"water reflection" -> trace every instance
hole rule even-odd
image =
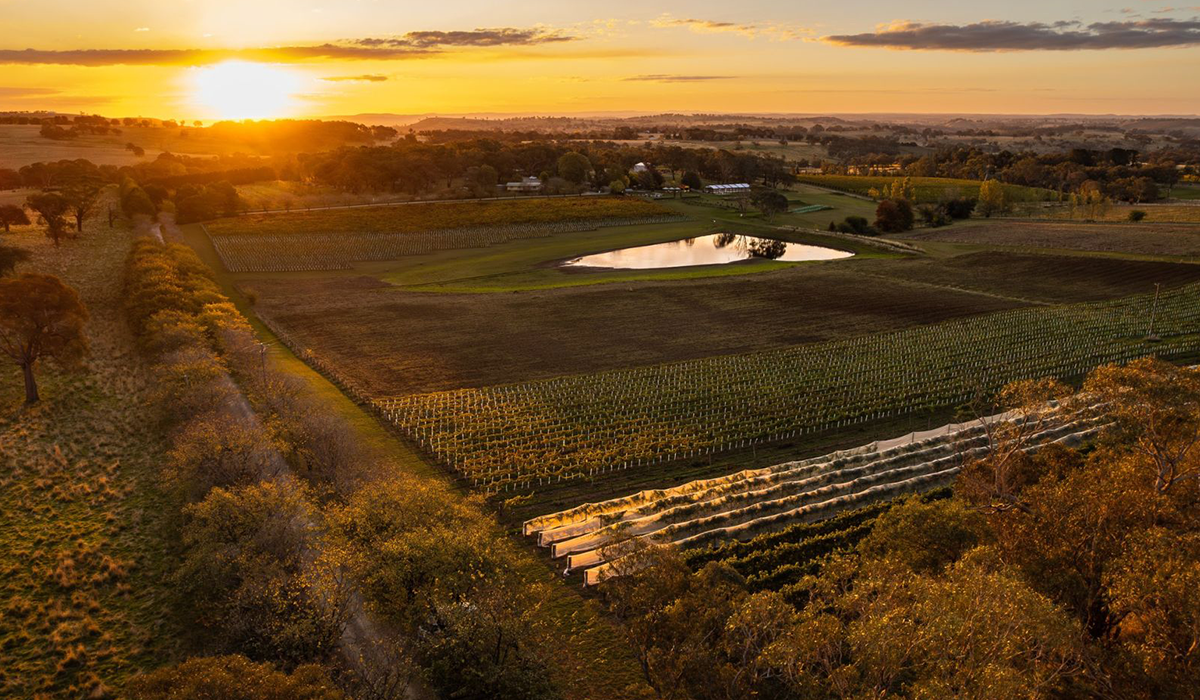
[[[705,236],[612,251],[576,258],[565,262],[563,266],[617,269],[648,269],[723,264],[755,258],[793,262],[841,259],[851,257],[853,253],[834,249],[729,233],[720,233]]]

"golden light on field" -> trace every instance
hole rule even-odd
[[[268,119],[288,116],[296,106],[302,80],[298,73],[282,68],[246,61],[229,61],[196,70],[192,76],[191,99],[198,108],[208,111],[216,118],[236,120],[245,119]]]

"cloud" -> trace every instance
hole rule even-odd
[[[526,29],[500,28],[465,31],[430,31],[412,32],[398,37],[353,39],[317,45],[280,46],[239,49],[72,49],[68,50],[0,49],[0,64],[49,64],[95,66],[124,65],[204,65],[234,59],[285,63],[324,59],[347,60],[399,60],[426,57],[443,53],[449,49],[479,47],[523,47],[571,41],[578,39],[558,31],[541,28]]]
[[[388,80],[388,76],[373,74],[363,74],[365,75],[337,76],[325,77],[321,79],[328,82],[383,82]]]
[[[722,21],[705,20],[690,18],[675,18],[668,15],[664,15],[650,22],[652,26],[660,28],[685,27],[697,33],[737,33],[752,37],[756,34],[756,26]]]
[[[762,35],[775,40],[791,40],[810,33],[810,31],[776,23],[740,23],[689,18],[676,18],[667,13],[651,21],[650,25],[657,28],[686,28],[696,33],[706,34],[721,33],[735,33],[752,39]]]
[[[577,38],[557,30],[550,30],[542,28],[523,29],[511,28],[482,28],[469,31],[418,31],[410,32],[398,37],[377,39],[373,38],[354,40],[355,45],[371,47],[405,47],[424,48],[471,47],[525,46],[573,41]]]
[[[623,80],[627,82],[642,82],[675,83],[700,82],[732,79],[733,76],[688,75],[650,74],[652,75],[641,75],[624,78]]]
[[[1156,18],[1110,22],[1098,22],[1084,26],[1077,22],[1035,23],[1020,23],[1008,21],[987,21],[964,25],[929,24],[907,21],[898,22],[871,33],[822,37],[825,42],[844,46],[873,47],[912,50],[936,50],[982,52],[1017,51],[1055,51],[1179,47],[1200,45],[1200,19],[1180,20],[1165,18]]]
[[[91,67],[117,65],[205,65],[233,59],[284,63],[320,59],[365,60],[392,60],[427,56],[434,52],[420,49],[374,48],[333,44],[323,44],[314,46],[289,46],[243,49],[146,49],[0,50],[0,64],[50,64],[87,66]]]
[[[51,88],[35,87],[26,87],[0,86],[0,98],[13,98],[36,97],[59,94],[59,90]]]

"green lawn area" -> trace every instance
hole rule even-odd
[[[803,264],[756,260],[728,264],[654,270],[607,271],[562,269],[557,262],[578,256],[723,232],[731,232],[848,250],[860,257],[888,257],[892,255],[872,247],[817,235],[776,230],[775,225],[797,225],[782,215],[768,223],[756,215],[739,216],[738,212],[672,202],[667,205],[694,217],[706,216],[705,220],[656,225],[604,228],[593,231],[511,241],[486,248],[450,250],[393,261],[360,265],[355,272],[372,275],[406,290],[441,292],[498,292],[556,288],[620,282],[678,280],[760,273]]]
[[[1173,199],[1184,200],[1200,200],[1200,183],[1178,183],[1172,190],[1171,195]]]

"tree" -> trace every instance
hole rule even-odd
[[[1040,478],[1041,467],[1030,449],[1038,445],[1038,435],[1048,428],[1057,414],[1049,409],[1049,401],[1066,401],[1071,393],[1069,388],[1054,379],[1014,381],[1003,388],[993,400],[975,401],[971,408],[987,439],[987,451],[982,458],[966,458],[956,483],[957,493],[980,510],[998,512],[1025,507],[1020,498],[1020,492]],[[990,417],[1005,412],[1009,420],[995,420]]]
[[[561,156],[557,162],[557,171],[559,176],[574,185],[580,185],[586,180],[589,172],[592,168],[591,164],[587,157],[577,152],[570,152]]]
[[[915,217],[911,204],[905,199],[894,200],[886,199],[879,203],[876,212],[875,228],[887,233],[897,233],[913,229]]]
[[[626,186],[623,180],[618,179],[612,181],[609,186],[610,188],[610,192],[615,195],[624,195],[626,188]]]
[[[130,700],[284,700],[344,700],[344,696],[321,666],[313,665],[298,666],[291,674],[278,671],[268,664],[252,662],[243,655],[193,658],[178,665],[159,669],[143,676],[135,677],[125,689]]]
[[[1000,182],[994,179],[989,179],[980,184],[979,197],[976,210],[985,217],[990,217],[991,215],[1008,211],[1008,204],[1004,189]]]
[[[682,177],[681,184],[693,190],[699,190],[703,189],[702,181],[699,175],[694,171],[686,171]]]
[[[10,233],[10,227],[14,225],[29,225],[30,221],[23,207],[11,204],[0,205],[0,224],[3,225],[5,234]]]
[[[770,220],[776,215],[787,211],[789,206],[789,202],[786,196],[779,192],[774,190],[765,190],[755,194],[752,198],[753,205],[758,208],[766,219]]]
[[[1145,673],[1158,687],[1156,697],[1185,697],[1200,686],[1200,535],[1193,533],[1178,533],[1156,526],[1129,538],[1126,550],[1113,565],[1105,578],[1114,614],[1122,620],[1120,638],[1124,646],[1131,649]]]
[[[65,217],[70,209],[70,204],[65,197],[56,193],[48,192],[29,196],[26,203],[29,208],[37,212],[47,227],[47,235],[53,242],[55,246],[59,245],[61,240],[67,233],[68,228]]]
[[[1115,420],[1115,428],[1120,444],[1127,446],[1148,469],[1156,493],[1169,493],[1179,484],[1190,483],[1194,486],[1200,478],[1200,371],[1176,366],[1153,358],[1133,361],[1125,366],[1106,366],[1095,370],[1085,382],[1084,389],[1107,404],[1106,413]]]
[[[185,507],[187,523],[182,532],[187,551],[175,575],[179,587],[191,604],[197,621],[212,632],[221,647],[256,658],[279,659],[291,664],[326,660],[335,652],[348,616],[346,589],[337,570],[327,558],[310,559],[316,535],[310,506],[296,481],[284,479],[231,489],[213,488],[201,502]]]
[[[0,279],[0,350],[21,367],[24,376],[26,404],[31,405],[40,400],[34,372],[35,366],[40,360],[47,359],[68,367],[77,363],[88,350],[84,329],[88,314],[76,291],[54,276],[26,273],[14,278]]]
[[[24,262],[30,259],[30,254],[23,249],[12,246],[8,246],[0,245],[0,277],[4,277],[12,274],[17,264]]]
[[[865,556],[875,558],[891,557],[918,573],[938,573],[975,547],[988,541],[991,534],[986,518],[959,499],[952,498],[926,502],[919,496],[911,496],[907,501],[890,509],[878,518],[867,537],[858,546]]]
[[[100,190],[97,186],[87,183],[81,183],[68,186],[62,190],[62,194],[68,205],[71,214],[75,217],[77,233],[81,233],[83,229],[83,222],[85,218],[93,209],[98,199]]]

